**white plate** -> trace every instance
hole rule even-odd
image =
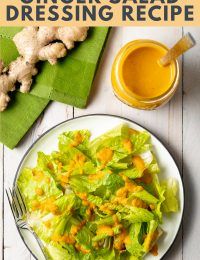
[[[48,131],[39,138],[30,148],[26,153],[20,164],[16,174],[15,183],[17,177],[21,170],[25,167],[33,167],[36,165],[37,155],[37,151],[42,151],[45,153],[51,153],[52,151],[57,149],[58,141],[58,136],[63,132],[71,130],[80,129],[86,129],[90,130],[92,134],[92,139],[102,134],[118,125],[122,123],[128,123],[130,127],[141,131],[145,129],[133,122],[126,119],[114,116],[106,115],[88,115],[90,116],[85,116],[66,121],[56,126]],[[153,135],[151,133],[151,138],[153,146],[154,151],[156,155],[161,171],[160,176],[159,174],[160,179],[165,179],[170,177],[174,178],[178,181],[179,185],[179,191],[180,209],[178,213],[172,214],[168,217],[164,217],[162,227],[165,233],[159,240],[158,244],[159,252],[158,256],[153,256],[150,254],[146,255],[144,259],[147,260],[155,259],[157,260],[162,258],[169,249],[174,241],[179,229],[181,223],[184,203],[184,197],[183,186],[180,174],[175,162],[170,154],[160,141]],[[35,240],[29,232],[18,229],[24,242],[32,254],[38,259],[43,259],[39,248]]]

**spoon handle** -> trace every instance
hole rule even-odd
[[[162,66],[165,66],[169,64],[170,63],[185,52],[195,46],[196,43],[194,39],[190,33],[188,33],[180,39],[167,53],[167,54],[160,59],[160,61],[159,61]]]

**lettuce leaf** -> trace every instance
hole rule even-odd
[[[134,207],[132,206],[123,206],[125,207],[120,206],[119,208],[118,206],[118,211],[119,211],[121,215],[121,219],[126,220],[130,223],[143,222],[148,222],[154,219],[154,217],[153,213],[152,213],[146,209]]]
[[[144,253],[144,249],[142,245],[140,244],[139,240],[139,236],[141,228],[141,223],[134,223],[136,224],[131,224],[129,231],[130,241],[129,241],[125,244],[126,248],[131,255],[137,257],[141,257]]]
[[[87,130],[75,130],[77,131],[72,131],[66,132],[60,135],[59,138],[59,150],[62,152],[67,152],[67,150],[73,147],[75,147],[82,152],[89,155],[91,154],[88,154],[89,150],[88,148],[90,135],[91,135],[89,131]]]
[[[132,168],[122,171],[122,174],[130,178],[130,179],[134,179],[139,178],[143,176],[143,172],[139,171],[138,169],[134,167],[135,168]]]
[[[105,248],[103,249],[98,250],[98,254],[97,252],[96,255],[95,259],[100,260],[106,260],[104,259],[109,260],[115,260],[120,259],[116,257],[114,249],[110,250],[110,249]]]
[[[179,208],[177,196],[178,192],[178,184],[176,180],[174,179],[169,179],[169,180],[162,182],[162,186],[163,186],[165,190],[164,194],[165,198],[164,202],[162,204],[162,208],[163,212],[169,213],[170,212],[177,212]]]
[[[153,220],[148,223],[148,232],[146,236],[143,244],[144,248],[144,249],[146,253],[150,251],[152,247],[156,242],[158,240],[154,240],[158,238],[158,236],[156,237],[154,237],[153,233],[157,230],[158,226],[159,223],[157,221]]]
[[[70,254],[69,253],[66,249],[59,245],[54,243],[47,243],[46,246],[49,256],[49,259],[52,260],[66,260],[66,259],[70,260],[74,260],[76,259],[74,255]]]
[[[29,223],[36,233],[40,238],[41,239],[47,243],[51,242],[52,240],[52,236],[56,234],[59,235],[63,235],[65,231],[66,226],[70,218],[71,217],[66,215],[58,216],[57,216],[50,214],[47,215],[39,218],[34,213],[29,216]],[[47,222],[51,224],[48,227],[46,224]]]
[[[165,187],[160,184],[159,180],[157,175],[153,174],[153,180],[152,184],[153,192],[158,199],[159,201],[156,205],[155,209],[153,211],[155,215],[159,220],[161,223],[162,221],[163,213],[161,207],[161,206],[165,199],[164,192],[165,194]]]
[[[76,238],[77,243],[81,245],[87,250],[92,250],[92,239],[94,236],[90,230],[85,226],[77,233]]]
[[[100,147],[104,147],[108,145],[112,139],[118,137],[122,137],[127,138],[129,135],[129,128],[126,124],[122,124],[100,136],[95,139],[90,143],[89,148],[91,151],[91,153],[94,157],[97,152],[99,148]],[[116,140],[118,140],[117,138]]]
[[[145,132],[140,132],[137,134],[131,135],[130,139],[133,144],[133,149],[134,147],[133,152],[135,154],[140,154],[145,152],[151,148],[151,146],[148,142],[150,138],[150,137],[149,133]]]
[[[143,191],[138,191],[133,193],[132,196],[140,199],[149,204],[154,204],[158,203],[159,200],[154,196],[150,194],[150,193],[145,190],[141,190]]]
[[[28,168],[25,168],[21,173],[17,181],[17,184],[22,194],[29,209],[31,208],[32,201],[37,200],[42,200],[48,197],[54,196],[55,197],[59,197],[63,195],[63,192],[58,188],[54,179],[49,172],[46,171],[42,172],[38,169],[36,168],[32,170]],[[38,196],[37,191],[41,189],[41,196]],[[35,177],[34,172],[34,171],[38,173],[35,174],[39,174],[39,177]]]

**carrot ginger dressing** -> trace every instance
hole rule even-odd
[[[145,45],[137,48],[132,51],[128,55],[124,60],[122,67],[122,77],[127,88],[134,94],[141,97],[146,98],[154,98],[160,96],[166,92],[171,86],[175,77],[175,69],[172,63],[167,66],[163,66],[159,64],[159,59],[166,54],[166,50],[158,45]]]

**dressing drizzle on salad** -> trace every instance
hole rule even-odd
[[[43,242],[50,259],[62,260],[66,259],[79,260],[96,260],[135,259],[141,259],[147,253],[157,254],[157,242],[162,233],[160,226],[164,212],[174,212],[178,210],[178,201],[176,197],[177,185],[175,180],[170,180],[171,184],[167,181],[160,183],[158,178],[159,168],[151,148],[150,137],[147,132],[140,132],[130,128],[126,125],[121,125],[109,132],[91,141],[89,131],[85,130],[69,131],[59,136],[58,150],[47,155],[39,151],[36,167],[23,169],[17,181],[19,187],[29,211],[29,222],[36,233]]]

